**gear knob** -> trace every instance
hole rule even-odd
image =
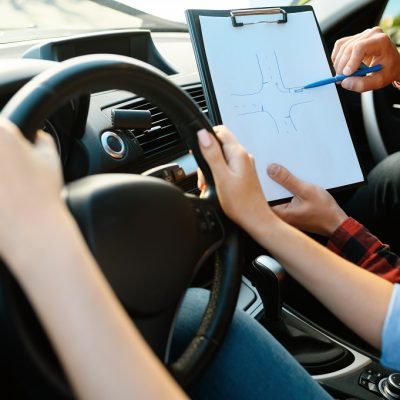
[[[285,276],[285,272],[280,263],[270,256],[263,255],[256,258],[253,262],[251,267],[249,276],[250,280],[257,290],[262,300],[264,308],[264,316],[267,322],[278,321],[281,319],[282,298],[281,295],[281,284]]]

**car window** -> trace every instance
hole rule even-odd
[[[380,26],[384,29],[387,34],[389,34],[392,39],[399,48],[400,46],[400,0],[389,0],[389,1],[380,22]]]
[[[135,8],[130,7],[117,1],[89,0],[53,0],[49,1],[37,0],[0,0],[0,45],[39,39],[53,38],[102,30],[142,28],[157,30],[167,29],[181,30],[185,27],[181,24],[173,23],[147,14]]]

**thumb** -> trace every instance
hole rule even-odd
[[[197,134],[201,152],[212,172],[215,181],[221,181],[227,173],[229,169],[225,159],[221,148],[215,137],[206,130],[203,129],[199,131],[198,130]]]
[[[282,186],[293,194],[297,196],[302,197],[306,189],[307,184],[303,181],[296,177],[292,174],[284,167],[280,165],[276,164],[272,164],[267,167],[267,172],[270,178]]]
[[[360,93],[366,91],[378,89],[384,86],[384,82],[381,74],[376,73],[368,76],[362,77],[349,77],[342,81],[341,86],[345,89]]]

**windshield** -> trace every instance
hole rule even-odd
[[[174,21],[181,22],[185,22],[184,10],[189,9],[232,9],[237,8],[272,7],[277,5],[277,0],[216,0],[193,0],[177,1],[172,5],[170,1],[160,0],[155,0],[151,1],[147,0],[120,0],[120,3],[133,6],[145,11],[150,14],[156,15]],[[292,3],[297,3],[297,1],[289,0],[278,1],[280,6],[289,5]]]
[[[130,1],[130,7],[122,2],[111,0],[17,0],[0,0],[0,44],[65,36],[73,34],[102,30],[144,28],[155,30],[168,30],[181,31],[187,29],[184,24],[174,22],[145,13],[133,7],[134,1]]]
[[[154,31],[187,31],[184,16],[184,10],[190,8],[218,8],[222,9],[273,6],[277,1],[255,0],[189,0],[185,1],[161,0],[45,0],[0,0],[0,44],[59,37],[75,34],[101,30],[143,28],[150,29]],[[280,2],[281,5],[290,4],[293,0]]]
[[[277,6],[276,0],[148,0],[0,0],[0,44],[38,40],[39,39],[54,38],[93,31],[122,29],[145,28],[154,31],[187,31],[184,11],[191,8],[204,9],[224,9]],[[279,6],[310,3],[315,7],[318,16],[341,7],[349,7],[363,0],[342,0],[335,2],[328,0],[279,0]]]

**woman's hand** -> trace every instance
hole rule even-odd
[[[60,196],[62,185],[61,165],[52,138],[43,132],[39,132],[33,145],[26,140],[16,126],[4,119],[0,119],[0,250],[0,254],[23,288],[41,321],[57,353],[78,398],[87,399],[131,398],[137,396],[141,398],[157,398],[186,399],[185,394],[172,379],[134,326],[99,269],[76,224]]]
[[[394,81],[400,80],[400,55],[395,45],[380,27],[374,27],[356,35],[339,39],[335,44],[332,54],[332,59],[337,74],[342,74],[349,75],[353,73],[360,67],[361,63],[371,66],[379,64],[383,66],[382,70],[378,72],[370,74],[364,77],[354,77],[348,78],[342,81],[342,87],[349,90],[360,92],[382,88],[390,84]]]
[[[245,222],[249,220],[249,216],[244,213],[252,213],[259,222],[261,214],[271,211],[264,198],[254,166],[252,158],[225,127],[221,126],[215,128],[216,133],[222,144],[226,160],[224,159],[220,148],[214,138],[206,132],[199,133],[200,144],[203,134],[211,142],[209,148],[201,146],[203,154],[209,164],[216,182],[218,195],[225,212],[231,219],[244,227]],[[347,217],[345,213],[327,191],[315,185],[300,180],[283,167],[277,164],[269,165],[267,172],[270,178],[289,190],[294,196],[291,202],[271,208],[281,219],[299,229],[318,234],[329,236],[336,230]],[[198,187],[204,194],[207,186],[202,172],[198,169]]]
[[[222,147],[218,144],[217,139],[205,130],[198,131],[198,136],[201,150],[204,157],[211,169],[215,183],[219,200],[224,211],[233,221],[249,232],[251,232],[254,226],[259,224],[262,219],[266,218],[276,219],[263,194],[256,172],[253,159],[239,143],[233,135],[223,126],[217,126],[214,129]],[[200,180],[199,185],[204,188],[205,184],[200,175]]]
[[[52,138],[44,132],[38,132],[36,141],[33,145],[25,139],[17,127],[6,119],[0,119],[0,180],[1,184],[0,195],[0,255],[7,258],[11,258],[20,254],[23,249],[40,240],[41,233],[45,231],[56,215],[65,207],[60,197],[60,193],[62,186],[62,177],[60,161]]]

